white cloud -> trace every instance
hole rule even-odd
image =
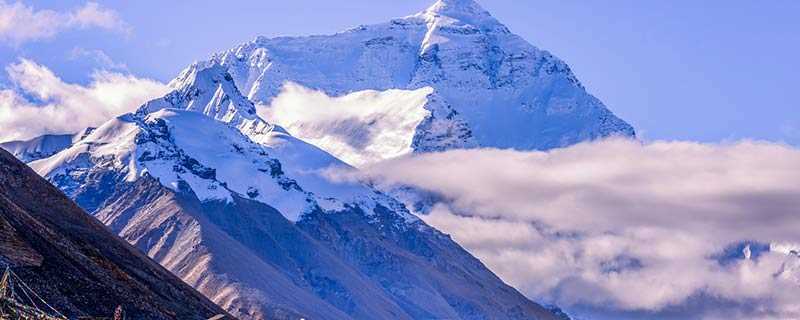
[[[80,29],[97,28],[126,33],[130,32],[130,26],[125,23],[114,10],[104,8],[94,2],[88,2],[81,7],[76,8],[68,12],[60,12],[52,10],[38,10],[21,2],[8,3],[4,0],[0,0],[0,40],[13,44],[18,44],[28,41],[50,38],[63,31],[70,29]]]
[[[75,26],[81,28],[87,28],[96,27],[109,30],[128,32],[130,27],[124,22],[120,18],[116,12],[110,9],[103,8],[98,4],[94,2],[87,2],[84,6],[77,9],[67,15],[66,26]]]
[[[694,313],[690,318],[700,317],[691,306],[698,306],[708,318],[773,318],[800,317],[800,258],[789,256],[785,246],[778,250],[758,250],[758,243],[800,243],[800,150],[784,145],[756,142],[717,145],[686,142],[658,142],[643,144],[633,141],[611,139],[548,152],[524,152],[492,149],[451,151],[386,161],[353,173],[332,172],[336,179],[367,179],[386,188],[404,184],[435,192],[443,199],[424,220],[451,235],[498,274],[528,296],[578,310],[593,309],[634,312],[673,312],[679,306]],[[743,247],[730,249],[744,241],[754,241],[750,260],[744,259]]]
[[[269,106],[259,106],[258,111],[261,116],[284,127],[293,135],[319,147],[351,165],[358,166],[410,153],[416,127],[431,113],[424,108],[433,89],[429,87],[412,90],[393,89],[384,91],[367,90],[352,92],[343,96],[332,97],[323,92],[307,88],[295,83],[288,82],[284,86],[280,94],[274,98]]]
[[[92,76],[91,82],[85,86],[66,83],[47,68],[29,60],[23,59],[18,63],[8,66],[6,70],[16,89],[0,89],[0,141],[24,139],[47,133],[62,133],[75,132],[90,126],[96,126],[117,115],[131,111],[150,99],[163,95],[168,89],[165,84],[153,80],[137,78],[133,76],[105,71],[96,71]]]

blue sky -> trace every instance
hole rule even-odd
[[[800,2],[783,0],[765,2],[743,1],[672,1],[668,2],[621,0],[612,2],[584,1],[537,1],[485,0],[479,2],[513,31],[538,46],[552,52],[566,61],[586,86],[620,116],[633,124],[645,139],[673,139],[712,142],[749,138],[800,143],[800,116],[796,74],[800,67]],[[21,57],[29,58],[49,68],[68,82],[87,83],[93,68],[110,68],[167,82],[189,63],[258,36],[299,35],[332,33],[360,24],[376,23],[422,10],[433,0],[390,1],[386,0],[319,1],[315,0],[290,1],[100,1],[99,6],[115,11],[124,23],[124,28],[71,28],[50,37],[19,43],[8,41],[0,45],[0,65],[7,66]],[[84,5],[84,1],[24,1],[29,7],[65,12]],[[101,50],[111,61],[97,58],[96,51]],[[9,83],[3,73],[0,82]]]

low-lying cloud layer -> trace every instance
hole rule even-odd
[[[335,179],[367,179],[386,188],[401,185],[432,191],[442,199],[423,220],[452,236],[507,281],[532,298],[558,304],[572,310],[592,310],[592,314],[615,314],[619,311],[649,316],[679,313],[678,318],[800,318],[800,258],[789,252],[800,248],[800,210],[800,151],[789,146],[757,142],[717,145],[682,142],[657,142],[646,144],[625,140],[606,140],[548,152],[525,152],[489,149],[456,151],[421,155],[382,162],[357,172],[332,172]]]
[[[5,42],[17,45],[24,42],[49,38],[65,30],[95,28],[124,33],[130,33],[130,26],[122,20],[115,11],[105,8],[94,2],[89,2],[68,12],[60,12],[52,10],[37,10],[18,1],[9,3],[4,0],[0,0],[0,42]]]
[[[46,67],[29,60],[22,59],[19,63],[9,65],[6,69],[14,89],[0,89],[0,142],[21,139],[26,139],[49,133],[70,133],[79,131],[87,127],[98,125],[117,115],[132,111],[145,102],[166,93],[168,89],[164,84],[153,80],[136,78],[130,75],[105,71],[96,71],[92,76],[91,82],[86,86],[67,83],[62,80]]]

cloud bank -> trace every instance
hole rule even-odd
[[[0,41],[18,45],[24,42],[50,38],[61,32],[71,29],[83,29],[96,28],[125,33],[130,32],[130,26],[122,20],[115,11],[105,8],[94,2],[87,2],[82,6],[67,12],[60,12],[52,10],[37,10],[20,2],[9,3],[4,0],[0,0]]]
[[[356,172],[330,172],[331,178],[368,180],[386,189],[407,185],[432,192],[441,200],[423,220],[452,236],[499,275],[531,298],[560,305],[576,312],[588,312],[596,318],[656,318],[678,313],[678,319],[721,318],[727,319],[800,318],[800,257],[791,252],[800,248],[800,150],[784,145],[756,142],[716,145],[687,142],[657,142],[646,144],[633,141],[612,139],[546,152],[525,152],[491,149],[450,151],[385,161]]]
[[[131,75],[98,70],[92,75],[90,83],[85,86],[67,83],[62,80],[47,68],[30,60],[22,59],[18,63],[10,65],[5,69],[15,89],[0,89],[0,141],[5,141],[31,138],[42,134],[53,133],[72,133],[91,126],[96,126],[117,115],[132,111],[145,102],[168,92],[166,85],[153,80],[137,78]]]

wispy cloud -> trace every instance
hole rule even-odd
[[[168,89],[165,84],[153,80],[137,78],[131,75],[105,71],[96,71],[91,77],[91,82],[85,86],[64,82],[49,69],[30,60],[23,59],[5,68],[15,89],[4,89],[0,91],[0,141],[29,138],[46,133],[62,133],[75,132],[90,126],[96,126],[116,115],[131,111],[150,99],[163,95]]]
[[[80,47],[75,47],[70,51],[68,59],[73,60],[82,60],[80,59],[88,60],[101,68],[110,70],[127,71],[128,69],[127,64],[116,62],[107,54],[102,50],[97,49],[91,50]]]
[[[721,145],[686,142],[656,142],[647,144],[624,140],[606,140],[548,152],[524,152],[488,149],[452,151],[387,161],[356,172],[332,172],[334,179],[367,179],[388,189],[398,185],[412,186],[438,194],[442,200],[424,220],[449,234],[488,265],[492,270],[531,297],[569,307],[585,306],[611,310],[659,312],[701,303],[706,317],[750,319],[754,317],[781,318],[800,316],[796,297],[800,296],[800,260],[786,253],[786,247],[800,249],[800,234],[800,150],[785,145],[755,142],[743,142]],[[763,250],[770,245],[783,246],[781,250]]]
[[[50,38],[63,31],[71,29],[82,29],[97,28],[124,33],[130,33],[131,27],[123,21],[115,11],[105,8],[94,2],[87,2],[82,6],[66,12],[60,12],[46,9],[38,10],[21,2],[8,3],[4,0],[0,0],[0,40],[7,43],[17,45],[25,42]]]

